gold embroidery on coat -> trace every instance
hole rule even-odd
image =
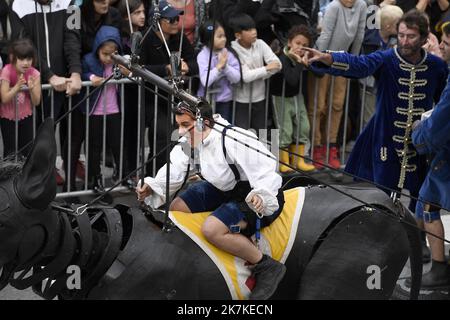
[[[349,64],[340,62],[333,62],[331,66],[333,68],[345,71],[349,70]]]
[[[422,108],[414,108],[414,102],[420,100],[426,99],[426,94],[414,92],[416,88],[426,86],[428,82],[426,79],[417,79],[416,77],[418,72],[423,72],[428,70],[428,66],[422,64],[426,59],[426,55],[419,65],[412,65],[405,62],[398,54],[397,50],[394,50],[400,61],[399,67],[402,70],[410,73],[410,78],[399,78],[398,83],[403,86],[407,86],[408,88],[407,92],[401,90],[397,95],[399,99],[408,101],[408,108],[397,107],[395,112],[406,117],[405,121],[394,121],[394,126],[404,130],[404,135],[397,134],[392,137],[393,141],[404,145],[402,149],[396,149],[396,151],[400,161],[400,175],[397,187],[398,186],[401,190],[403,188],[407,172],[413,172],[417,169],[417,165],[410,164],[408,160],[416,155],[415,151],[410,149],[412,125],[414,118],[421,115],[425,110]]]

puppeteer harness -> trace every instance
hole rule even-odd
[[[232,125],[228,124],[222,131],[222,150],[226,161],[234,175],[237,182],[233,189],[224,193],[229,197],[230,201],[236,201],[240,210],[245,214],[245,218],[244,218],[248,225],[246,229],[242,230],[242,235],[251,236],[252,230],[255,230],[255,237],[258,244],[260,236],[260,229],[271,224],[278,216],[281,212],[281,207],[278,213],[268,216],[259,215],[250,208],[244,198],[251,192],[252,188],[249,182],[241,180],[240,174],[238,168],[228,156],[227,154],[225,142],[226,133],[228,129],[232,128]],[[284,205],[284,196],[281,187],[277,195],[277,199],[280,206]]]
[[[251,189],[251,187],[248,181],[241,181],[239,172],[236,165],[227,157],[226,145],[225,144],[226,131],[232,127],[231,123],[223,128],[222,133],[222,148],[225,160],[229,166],[235,177],[236,185],[233,190],[226,192],[230,194],[230,198],[234,200],[235,198],[238,202],[238,205],[240,210],[246,214],[246,220],[250,220],[247,217],[249,213],[248,210],[249,208],[246,202],[241,199],[242,195],[245,195],[249,193]],[[263,216],[255,212],[256,217],[255,230],[255,234],[257,245],[259,242],[260,236],[261,220]],[[240,227],[237,231],[240,232]]]

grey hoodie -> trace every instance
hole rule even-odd
[[[326,8],[322,24],[322,31],[316,42],[317,49],[322,51],[326,50],[339,51],[348,51],[353,54],[358,55],[360,51],[364,36],[366,20],[367,4],[362,0],[356,0],[352,8],[347,8],[338,0],[333,0]]]

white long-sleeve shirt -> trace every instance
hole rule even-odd
[[[225,144],[228,159],[237,166],[241,181],[249,181],[252,190],[246,197],[246,201],[253,210],[250,200],[254,195],[258,195],[263,201],[263,215],[272,215],[278,208],[277,194],[282,183],[282,178],[277,172],[277,162],[267,148],[260,142],[233,130],[228,129],[226,133]],[[200,145],[198,151],[201,173],[204,179],[222,191],[231,191],[237,183],[235,176],[223,154],[222,143],[222,136],[223,126],[215,124],[213,129]],[[189,161],[191,164],[190,168],[194,169],[194,163],[190,156],[190,151],[183,151],[187,143],[182,143],[175,146],[170,154],[170,180],[169,191],[171,196],[183,185]],[[166,164],[158,172],[155,178],[147,177],[143,180],[153,189],[152,194],[145,199],[146,204],[154,208],[161,206],[166,201]],[[272,158],[263,155],[232,139],[234,138],[265,154],[269,154]],[[225,125],[230,124],[218,115],[214,115],[215,121]],[[256,138],[254,134],[249,131],[237,127],[233,128]]]
[[[231,45],[238,55],[240,62],[241,61],[243,85],[238,82],[235,86],[235,100],[241,103],[258,102],[265,99],[265,79],[269,78],[281,69],[281,62],[271,49],[263,40],[257,39],[249,49],[243,47],[235,40],[231,42]],[[265,68],[265,64],[268,64],[273,61],[277,61],[280,66],[279,70],[269,71]]]

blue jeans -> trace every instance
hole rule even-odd
[[[244,200],[251,188],[250,185],[246,186],[246,182],[241,182],[241,186],[236,186],[234,190],[225,192],[218,189],[210,183],[206,181],[200,181],[189,186],[187,189],[178,196],[186,203],[192,213],[196,213],[209,211],[213,211],[211,214],[221,221],[231,230],[232,226],[236,225],[243,220],[247,222],[247,227],[241,233],[246,236],[250,236],[254,234],[256,230],[256,215],[248,206]],[[279,207],[272,215],[263,217],[261,221],[261,228],[269,225],[278,217],[282,210],[284,205],[284,196],[281,188],[277,196]]]

